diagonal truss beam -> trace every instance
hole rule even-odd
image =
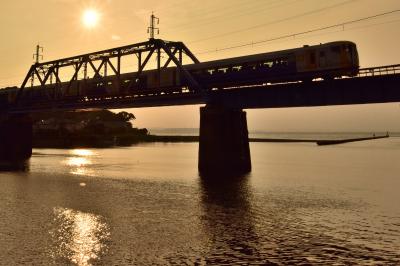
[[[167,61],[165,63],[163,67],[163,68],[167,68],[170,63],[172,60],[172,59],[170,56]],[[172,55],[175,56],[178,50],[176,47],[175,47],[173,51],[172,50]],[[179,60],[180,64],[182,64],[182,60],[180,57]]]
[[[139,55],[139,60],[138,71],[134,78],[131,80],[128,86],[128,88],[132,87],[136,80],[140,75],[143,71],[150,59],[154,53],[154,49],[150,50],[145,59],[142,63],[141,60],[141,52]]]
[[[182,62],[179,61],[171,51],[169,47],[164,43],[159,44],[161,45],[162,49],[166,52],[169,57],[169,59],[173,61],[178,68],[184,75],[185,77],[189,82],[192,87],[198,90],[201,90],[201,88],[199,84],[187,70],[187,69],[183,67]]]
[[[157,69],[160,73],[172,63],[177,67],[189,83],[189,86],[195,89],[201,89],[200,85],[186,69],[183,63],[183,59],[185,58],[194,63],[199,63],[199,61],[189,49],[181,42],[176,42],[166,41],[159,39],[150,39],[149,41],[96,52],[42,63],[37,63],[31,66],[17,94],[17,104],[23,98],[25,90],[34,89],[38,90],[41,89],[45,90],[51,87],[54,91],[54,98],[49,100],[56,100],[55,95],[61,95],[62,98],[69,90],[75,82],[80,82],[78,80],[96,78],[103,79],[110,75],[107,72],[107,67],[111,68],[111,75],[116,76],[118,80],[121,74],[130,72],[122,69],[121,59],[133,55],[138,67],[136,74],[136,78],[132,79],[128,87],[130,88],[143,71],[148,68]],[[31,78],[37,79],[40,83],[31,87],[27,86],[28,82]],[[149,66],[149,61],[155,57],[156,61],[156,66]],[[87,76],[88,66],[93,74],[91,77]],[[69,73],[61,76],[60,69],[70,69],[62,73]],[[161,57],[162,52],[166,54],[168,58],[162,59]],[[115,66],[111,60],[115,58],[117,62]],[[57,81],[53,84],[52,81],[53,75]],[[84,75],[78,75],[83,68]],[[95,62],[99,62],[97,68]]]

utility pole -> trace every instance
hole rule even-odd
[[[36,64],[39,63],[40,59],[43,59],[43,54],[40,53],[43,53],[43,47],[42,47],[38,44],[36,47],[36,52],[37,53],[33,54],[33,59],[35,59],[35,62]]]
[[[155,32],[157,29],[157,34],[159,34],[159,28],[157,28],[155,27],[156,23],[158,26],[159,22],[159,18],[154,16],[154,15],[153,11],[152,14],[150,18],[150,27],[148,27],[148,31],[147,31],[150,35],[150,39],[154,39]]]
[[[35,64],[38,64],[40,61],[40,59],[43,59],[43,47],[42,47],[38,44],[36,47],[36,51],[34,55],[33,53],[33,59],[35,60]],[[31,85],[33,88],[34,84],[34,73],[32,73],[31,81]]]

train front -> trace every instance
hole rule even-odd
[[[352,72],[351,74],[355,76],[356,75],[358,74],[359,68],[359,58],[356,44],[352,42],[348,42],[345,49],[348,54],[349,52],[349,55],[351,59],[351,64]]]

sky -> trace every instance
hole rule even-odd
[[[191,0],[149,0],[145,1],[125,0],[42,0],[38,1],[18,0],[2,0],[0,6],[0,32],[2,39],[0,46],[0,88],[10,86],[20,86],[33,60],[32,56],[37,44],[43,46],[44,61],[52,60],[144,41],[148,39],[147,29],[152,11],[160,20],[160,35],[155,37],[166,40],[183,41],[201,61],[206,61],[243,55],[274,51],[339,40],[347,40],[355,42],[358,48],[361,67],[368,67],[400,63],[400,54],[398,47],[400,40],[400,11],[395,13],[308,34],[294,35],[300,32],[348,22],[395,10],[400,10],[400,0],[217,0]],[[326,107],[247,110],[249,130],[275,131],[400,131],[400,103]],[[139,127],[154,128],[197,128],[199,124],[199,106],[128,109],[137,117],[135,125]],[[89,9],[94,10],[99,14],[97,23],[88,26],[83,22],[84,13]],[[233,49],[224,49],[234,46],[270,39],[291,34],[291,37]]]

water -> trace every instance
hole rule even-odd
[[[29,172],[11,173],[0,173],[0,265],[158,265],[177,264],[222,265],[226,264],[329,265],[400,265],[400,163],[400,137],[322,147],[310,143],[251,143],[253,170],[248,176],[217,182],[199,177],[197,171],[197,143],[171,144],[143,144],[129,148],[72,150],[34,149]]]
[[[256,138],[289,139],[304,139],[321,140],[334,139],[355,138],[359,138],[370,137],[374,135],[379,136],[385,135],[388,133],[394,137],[400,137],[400,132],[332,132],[328,133],[314,132],[273,132],[259,131],[249,131],[249,138]],[[176,136],[174,135],[183,136],[199,136],[199,128],[151,128],[149,130],[151,134],[165,136]]]

